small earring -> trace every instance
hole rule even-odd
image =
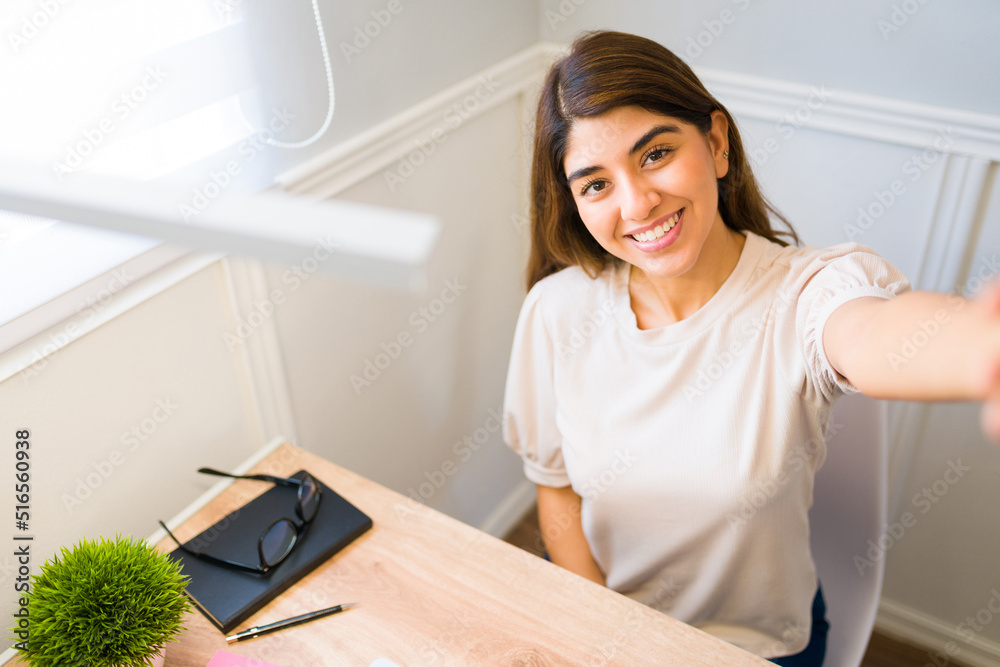
[[[728,159],[729,155],[729,151],[727,150],[726,149],[723,153],[723,155],[724,159]]]

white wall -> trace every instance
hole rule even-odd
[[[516,99],[474,120],[449,137],[401,184],[388,185],[384,173],[398,171],[400,163],[390,164],[339,196],[351,200],[401,206],[433,213],[443,221],[443,231],[427,281],[427,289],[413,295],[316,279],[303,285],[278,312],[277,322],[301,443],[312,451],[474,525],[481,525],[521,478],[519,461],[502,445],[496,415],[500,409],[513,326],[522,296],[518,228],[511,221],[520,211],[519,103]],[[281,288],[283,277],[273,270],[268,276],[269,288]],[[465,436],[479,438],[472,445],[457,445]]]
[[[808,2],[748,0],[710,0],[694,3],[677,1],[541,0],[540,29],[542,41],[571,41],[581,30],[610,29],[633,32],[659,41],[694,65],[802,83],[822,85],[893,98],[989,113],[1000,111],[1000,92],[995,84],[998,59],[994,31],[1000,17],[1000,7],[989,0],[955,0],[947,3],[924,0],[857,0]],[[893,24],[894,6],[910,10],[895,17],[900,26]]]
[[[321,140],[309,148],[287,152],[279,160],[279,171],[293,167],[439,91],[537,42],[537,3],[533,0],[506,0],[502,2],[455,0],[319,0],[326,32],[336,89],[336,122]],[[261,45],[259,63],[263,75],[264,109],[282,105],[298,115],[294,123],[278,138],[292,141],[308,137],[321,125],[327,106],[325,76],[309,1],[291,3],[286,0],[264,0],[253,3],[258,18],[256,32]]]

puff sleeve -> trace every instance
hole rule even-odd
[[[792,275],[799,291],[796,310],[796,331],[810,380],[815,390],[827,400],[833,400],[839,393],[858,393],[857,389],[835,370],[826,355],[823,345],[823,331],[830,316],[838,307],[851,300],[864,297],[873,297],[889,299],[910,289],[910,283],[896,267],[869,248],[855,243],[834,245],[809,257],[804,257],[793,263]]]
[[[542,295],[544,285],[539,283],[527,294],[517,322],[509,365],[504,401],[503,422],[504,441],[523,458],[525,477],[537,484],[554,487],[564,487],[570,484],[562,453],[562,437],[556,423],[557,404],[554,389],[554,376],[555,346],[545,322]]]

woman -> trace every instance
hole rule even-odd
[[[551,561],[782,665],[820,665],[825,647],[823,603],[809,549],[808,516],[814,474],[825,456],[824,441],[833,404],[843,393],[860,391],[877,398],[987,401],[982,425],[994,436],[1000,431],[995,406],[1000,400],[1000,289],[972,303],[957,296],[912,292],[900,272],[869,249],[850,243],[822,249],[790,247],[795,231],[773,229],[769,213],[784,222],[760,194],[733,119],[678,57],[654,42],[622,33],[600,32],[582,36],[548,74],[538,106],[532,177],[532,243],[526,296],[515,335],[505,400],[505,440],[524,458],[526,475],[537,484],[540,526]],[[900,357],[900,341],[928,320],[942,324],[926,346],[910,358]]]

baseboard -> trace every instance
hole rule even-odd
[[[235,481],[235,478],[223,478],[182,510],[165,522],[170,528],[175,528],[184,522],[204,507]],[[243,475],[283,444],[287,442],[294,442],[282,435],[273,438],[262,447],[254,451],[231,471],[234,475]],[[161,527],[145,539],[150,544],[155,545],[167,537],[166,533]]]
[[[966,637],[961,636],[955,626],[891,600],[883,598],[880,603],[875,625],[876,631],[910,645],[925,649],[928,653],[926,664],[942,667],[948,664],[947,657],[974,667],[994,667],[1000,663],[1000,644],[977,636],[967,640],[968,631],[963,631]]]
[[[536,502],[536,496],[535,485],[527,480],[522,480],[501,502],[498,506],[479,527],[480,530],[496,537],[502,538],[511,532],[524,517],[534,506]]]

